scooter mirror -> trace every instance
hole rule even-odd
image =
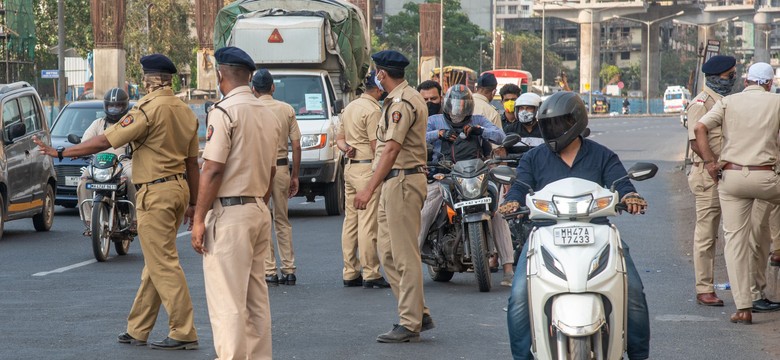
[[[81,137],[77,135],[73,134],[68,134],[67,138],[68,142],[72,143],[73,144],[79,144],[81,141]]]
[[[635,164],[627,171],[630,179],[637,181],[641,181],[649,179],[654,177],[658,171],[658,167],[654,164],[650,163],[639,162]]]
[[[491,176],[499,183],[507,185],[510,185],[514,183],[516,176],[515,170],[505,165],[500,165],[490,170]]]
[[[513,146],[519,142],[520,142],[521,138],[518,134],[514,133],[509,133],[507,135],[502,143],[502,147],[507,148],[513,147]]]

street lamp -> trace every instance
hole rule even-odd
[[[647,26],[647,46],[646,73],[646,92],[645,96],[646,100],[646,113],[650,115],[650,108],[649,104],[650,98],[650,42],[651,44],[650,35],[650,29],[653,24],[675,17],[683,15],[686,12],[683,10],[671,15],[666,16],[655,20],[649,21],[645,21],[637,19],[613,15],[614,19],[621,18],[627,20],[641,23]]]

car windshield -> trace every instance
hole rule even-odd
[[[667,94],[666,96],[666,100],[675,100],[682,99],[682,93],[674,93],[672,94]]]
[[[300,75],[274,75],[275,92],[273,96],[277,100],[282,101],[291,105],[295,111],[297,120],[306,120],[325,119],[327,116],[327,104],[322,80],[320,76]]]
[[[85,108],[69,106],[64,108],[62,113],[58,117],[51,130],[51,136],[65,137],[70,134],[74,134],[78,136],[82,136],[86,130],[92,123],[95,120],[104,116],[105,114],[101,103],[99,107],[95,107]]]

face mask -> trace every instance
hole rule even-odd
[[[723,79],[718,75],[710,75],[706,77],[706,85],[711,89],[717,93],[722,96],[728,95],[731,91],[736,80],[736,77],[727,79]]]
[[[440,113],[441,108],[441,104],[439,103],[427,102],[428,114],[430,116],[435,115]]]
[[[374,81],[377,86],[380,90],[384,91],[384,89],[382,85],[380,80],[378,78],[378,73],[377,76],[374,77]]]
[[[519,122],[522,123],[526,124],[532,122],[534,119],[534,114],[531,112],[525,110],[521,110],[523,111],[518,112],[517,117]]]
[[[515,100],[508,100],[503,103],[505,111],[508,113],[513,113],[515,108]]]

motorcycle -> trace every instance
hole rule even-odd
[[[495,254],[491,221],[499,202],[499,191],[497,183],[492,178],[494,169],[488,169],[494,160],[473,159],[460,161],[454,164],[448,161],[428,165],[450,172],[447,174],[437,174],[433,177],[438,180],[444,203],[440,208],[421,248],[421,256],[423,263],[427,264],[429,276],[433,281],[444,282],[450,281],[455,272],[463,272],[473,269],[480,292],[488,292],[491,288],[491,275],[488,261],[491,254]],[[519,140],[518,135],[506,137],[502,146],[510,147]]]
[[[536,224],[529,234],[527,275],[528,279],[529,309],[533,339],[532,351],[536,359],[558,359],[581,360],[599,359],[616,360],[622,358],[626,345],[627,293],[627,274],[619,232],[615,225],[591,223],[592,219],[614,216],[627,208],[620,202],[614,184],[627,178],[638,181],[652,178],[659,169],[652,163],[638,163],[628,170],[628,175],[616,181],[608,190],[593,182],[577,178],[567,178],[551,183],[538,192],[529,191],[526,202],[529,207],[506,217],[515,217],[519,214],[526,214]],[[515,181],[514,176],[498,176],[499,180]]]
[[[88,210],[87,205],[91,205],[91,223],[84,222],[89,227],[93,253],[98,262],[103,262],[108,259],[110,251],[110,243],[114,242],[115,249],[118,255],[127,255],[131,244],[137,234],[132,227],[135,210],[134,204],[127,197],[127,181],[122,179],[122,165],[121,161],[131,156],[123,154],[118,156],[112,153],[105,152],[96,154],[87,160],[91,163],[86,168],[87,178],[86,189],[94,191],[93,199],[86,199],[79,204],[79,209],[82,213]],[[74,135],[69,135],[68,140],[72,143],[79,143],[81,139]]]

